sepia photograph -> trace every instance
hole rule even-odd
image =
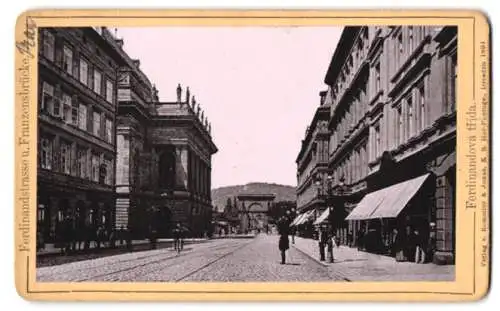
[[[460,70],[457,65],[458,27],[454,25],[389,24],[383,25],[237,27],[222,26],[210,27],[165,26],[45,27],[37,28],[37,52],[36,282],[319,282],[454,281],[456,277],[457,83]]]

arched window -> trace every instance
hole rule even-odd
[[[101,164],[99,168],[99,182],[100,184],[104,184],[106,180],[107,172],[107,166],[105,164]]]
[[[159,164],[159,186],[164,189],[173,189],[175,185],[176,173],[175,169],[176,167],[176,161],[175,150],[169,150],[164,152],[160,155]]]

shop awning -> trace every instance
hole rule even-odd
[[[330,209],[328,207],[320,216],[320,217],[316,219],[316,221],[312,224],[317,225],[321,224],[326,221],[327,221],[329,214]]]
[[[430,174],[426,174],[419,177],[406,181],[391,186],[368,194],[361,200],[357,206],[346,218],[346,220],[361,220],[379,218],[396,218],[421,187]]]
[[[314,210],[312,210],[304,213],[300,219],[294,224],[296,225],[300,225],[310,220],[310,219],[314,212]]]
[[[290,225],[291,226],[295,225],[298,221],[298,219],[299,221],[301,217],[302,218],[304,214],[299,214],[292,222]]]

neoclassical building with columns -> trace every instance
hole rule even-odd
[[[128,228],[136,238],[142,238],[154,231],[160,237],[169,236],[173,225],[178,222],[189,229],[189,236],[201,236],[210,231],[212,205],[211,204],[211,156],[218,150],[211,138],[211,126],[196,100],[190,93],[189,87],[183,92],[181,85],[177,86],[177,100],[170,102],[160,102],[157,90],[140,68],[140,61],[130,58],[123,50],[123,39],[111,38],[127,65],[120,67],[118,75],[118,98],[116,122],[116,183],[115,229]]]

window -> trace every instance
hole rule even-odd
[[[110,159],[106,158],[104,158],[104,166],[106,167],[106,171],[104,183],[107,185],[111,185],[112,183],[112,174],[113,170],[112,169],[112,162]]]
[[[450,101],[449,106],[448,113],[452,112],[456,110],[456,95],[457,75],[457,56],[455,53],[452,57],[451,71],[450,84]]]
[[[375,127],[375,158],[378,157],[379,154],[381,150],[380,149],[380,143],[381,145],[380,136],[380,126],[378,123]]]
[[[375,66],[375,90],[376,92],[380,91],[381,87],[381,79],[380,75],[381,71],[380,65],[380,61],[378,61]]]
[[[78,127],[83,130],[87,130],[87,107],[85,104],[81,103],[78,106]]]
[[[60,117],[61,113],[61,109],[60,107],[61,103],[60,92],[59,86],[55,92],[55,94],[54,99],[52,105],[52,115],[55,117]]]
[[[81,58],[80,59],[80,63],[79,78],[80,82],[84,84],[84,85],[88,85],[88,63],[85,59]]]
[[[37,214],[37,222],[40,224],[44,222],[45,220],[45,206],[44,204],[40,204],[38,205]]]
[[[108,119],[106,119],[105,122],[106,140],[107,142],[112,143],[112,127],[113,125],[112,120]]]
[[[40,166],[44,169],[52,169],[52,158],[53,142],[51,139],[47,138],[41,138],[40,162]]]
[[[78,126],[79,113],[78,106],[78,102],[76,98],[76,96],[75,95],[72,99],[71,118],[71,124],[75,126]]]
[[[397,125],[396,123],[397,128],[395,132],[396,134],[396,141],[398,145],[402,143],[403,137],[403,126],[402,109],[400,105],[397,109]]]
[[[175,150],[167,150],[160,155],[159,164],[159,178],[160,176],[159,184],[161,188],[173,190],[175,186],[176,176],[176,168],[175,170],[176,161]]]
[[[42,90],[41,111],[51,111],[53,107],[54,99],[54,87],[51,85],[45,82],[43,82]]]
[[[410,52],[411,51],[413,51],[414,45],[413,46],[414,33],[413,26],[408,26],[408,39],[409,43],[408,43]]]
[[[95,154],[92,154],[91,163],[92,171],[91,180],[95,182],[99,182],[99,155]]]
[[[108,173],[108,168],[105,164],[101,164],[99,167],[99,183],[101,184],[105,184],[106,180],[106,177]]]
[[[106,83],[106,100],[110,103],[114,102],[113,101],[113,85],[111,81],[109,80],[107,80]]]
[[[55,49],[54,50],[55,44],[55,37],[50,31],[46,30],[43,33],[43,53],[44,57],[45,57],[51,61],[54,61]]]
[[[94,92],[100,95],[101,93],[101,74],[98,70],[94,70]]]
[[[73,52],[70,47],[66,46],[64,46],[63,51],[63,67],[64,71],[65,71],[71,75],[73,74]]]
[[[100,137],[101,127],[101,115],[99,112],[95,111],[93,113],[93,134],[96,136]]]
[[[63,93],[62,98],[62,120],[66,123],[70,123],[71,121],[72,108],[71,101],[71,97],[67,94]]]
[[[404,50],[403,45],[403,38],[401,30],[400,33],[398,35],[398,50],[399,54],[402,54]]]
[[[70,174],[71,172],[71,145],[68,143],[61,141],[60,151],[61,155],[61,172],[65,173],[66,174]]]
[[[419,107],[420,111],[419,115],[420,119],[420,130],[424,130],[426,127],[426,116],[425,97],[425,89],[423,84],[421,84],[418,88],[418,93]]]
[[[414,132],[413,113],[414,115],[413,108],[413,100],[411,94],[407,99],[406,101],[407,105],[407,112],[406,129],[406,133],[407,139],[411,138],[413,136]]]
[[[86,172],[87,170],[87,150],[82,148],[78,148],[77,155],[77,175],[81,178],[86,178],[87,174]]]

